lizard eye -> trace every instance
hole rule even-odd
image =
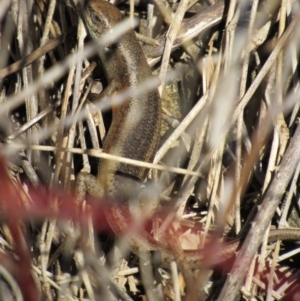
[[[90,14],[91,19],[93,23],[100,25],[102,22],[102,21],[98,15],[93,11],[91,11]]]

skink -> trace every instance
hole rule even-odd
[[[146,162],[152,162],[158,145],[161,122],[161,103],[158,91],[154,90],[136,97],[128,99],[116,108],[113,108],[113,120],[104,143],[103,152],[123,157]],[[79,199],[83,199],[86,191],[91,195],[108,199],[111,204],[106,210],[106,217],[112,229],[116,235],[124,234],[130,223],[129,200],[136,196],[142,181],[146,178],[149,171],[147,168],[134,166],[107,160],[100,160],[97,178],[87,174],[79,174],[77,178],[76,191]],[[134,88],[147,79],[151,77],[152,73],[133,30],[130,30],[125,34],[114,44],[99,49],[98,53],[109,84],[101,94],[99,100],[104,101],[109,98],[115,93],[130,88]],[[103,33],[111,30],[113,35],[113,27],[123,19],[121,12],[113,5],[106,1],[89,0],[83,10],[83,16],[86,27],[92,39],[96,42],[100,40]],[[138,238],[132,240],[132,248],[138,248],[146,244],[148,240],[141,234]]]
[[[114,110],[112,123],[104,143],[103,152],[147,162],[152,162],[158,144],[161,119],[161,104],[159,95],[157,90],[136,97],[130,98]],[[111,205],[106,210],[106,217],[113,231],[119,236],[126,234],[132,221],[130,213],[130,200],[136,197],[141,183],[147,175],[149,169],[106,160],[100,160],[97,177],[87,174],[80,173],[77,177],[76,192],[79,200],[84,199],[86,192],[94,196],[104,198],[110,201]],[[133,30],[130,30],[114,44],[106,47],[100,48],[98,53],[109,83],[107,88],[100,95],[101,101],[111,97],[114,93],[127,88],[134,88],[152,75],[151,71]],[[123,17],[121,13],[113,4],[100,0],[88,0],[83,10],[83,17],[90,36],[96,42],[100,40],[103,33],[113,28]],[[173,252],[155,240],[145,231],[141,231],[136,236],[130,238],[131,251],[138,253],[139,249],[148,250],[159,250],[162,255],[163,264],[168,264],[174,257]],[[188,251],[176,254],[182,263],[186,261],[187,267],[199,267],[199,263],[203,258],[203,254],[198,251]],[[299,229],[270,231],[269,241],[280,239],[300,240],[300,233]],[[228,258],[236,251],[239,245],[239,240],[225,246],[217,257],[221,260]]]

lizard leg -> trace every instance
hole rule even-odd
[[[80,172],[78,175],[77,173],[75,191],[78,204],[79,203],[81,203],[85,198],[87,193],[97,198],[102,198],[104,195],[104,190],[102,186],[97,181],[96,177],[88,173]]]

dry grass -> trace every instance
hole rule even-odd
[[[232,300],[239,293],[240,299],[291,300],[300,293],[297,248],[295,244],[266,245],[269,228],[299,227],[299,188],[300,154],[298,53],[300,16],[299,1],[236,1],[232,0],[215,4],[213,0],[196,3],[185,0],[171,5],[159,0],[156,7],[136,5],[133,13],[142,19],[140,31],[148,35],[143,48],[157,77],[141,86],[137,93],[158,85],[162,96],[164,119],[161,141],[149,177],[160,192],[160,211],[154,221],[153,232],[156,237],[176,248],[213,250],[206,243],[208,237],[248,235],[234,262],[222,264],[215,270],[211,286],[206,283],[209,275],[205,262],[191,283],[184,283],[175,263],[165,270],[154,268],[133,256],[125,256],[126,260],[112,247],[103,213],[103,202],[87,204],[79,215],[72,192],[76,175],[80,170],[96,173],[98,156],[113,160],[125,160],[100,153],[100,147],[109,125],[108,105],[85,102],[90,90],[100,91],[106,83],[96,54],[97,46],[89,43],[72,1],[39,0],[25,1],[3,0],[0,4],[1,33],[0,48],[1,154],[0,161],[1,241],[0,260],[0,291],[2,300],[78,300],[119,299],[179,300],[185,294],[185,299]],[[80,239],[70,222],[81,224],[83,234]],[[118,5],[128,15],[131,7],[127,4]],[[126,243],[126,237],[118,237],[119,248]],[[128,22],[119,29],[121,34],[132,24]],[[120,102],[126,98],[126,91],[118,96]],[[158,23],[144,28],[148,9],[148,24]],[[100,79],[95,85],[91,78]],[[103,38],[109,41],[112,37],[108,35]]]

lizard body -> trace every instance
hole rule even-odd
[[[152,162],[158,145],[161,121],[161,106],[160,97],[157,90],[155,90],[136,97],[132,97],[113,109],[113,120],[104,143],[103,152],[127,158],[148,162]],[[141,182],[146,178],[149,168],[134,166],[108,160],[100,160],[97,177],[82,173],[77,176],[76,192],[79,199],[83,199],[86,192],[94,196],[109,199],[111,206],[106,207],[106,216],[110,226],[117,236],[124,234],[130,223],[129,200],[137,196]],[[109,84],[107,88],[100,94],[100,100],[104,101],[109,98],[115,93],[130,88],[135,88],[142,82],[151,77],[152,73],[133,30],[128,30],[115,44],[99,49],[98,53]],[[121,12],[110,2],[89,0],[83,10],[83,17],[90,36],[95,41],[99,41],[103,33],[113,29],[113,27],[123,19]],[[137,249],[148,240],[142,234],[136,239],[132,239],[132,248]]]

